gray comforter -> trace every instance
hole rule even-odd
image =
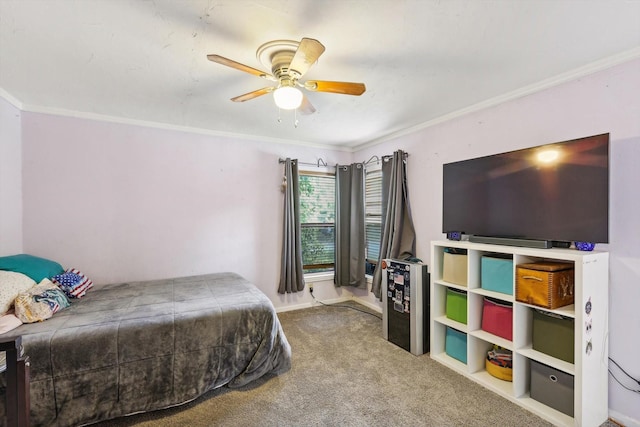
[[[20,326],[4,336],[22,336],[25,353],[31,358],[31,421],[33,425],[67,426],[85,424],[133,413],[168,407],[193,400],[207,391],[220,386],[239,387],[267,374],[280,374],[290,369],[291,351],[271,302],[260,290],[237,274],[219,273],[185,278],[96,286],[83,298],[45,322]]]

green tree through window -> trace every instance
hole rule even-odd
[[[335,178],[334,174],[301,171],[299,177],[301,233],[302,253],[303,266],[305,273],[330,271],[334,270],[335,213]]]
[[[380,253],[382,217],[382,172],[380,163],[375,165],[367,166],[365,176],[365,227],[366,249],[366,274],[373,275]]]

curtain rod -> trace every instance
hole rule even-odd
[[[326,163],[322,158],[317,159],[317,163],[313,163],[305,162],[298,161],[298,164],[302,165],[306,165],[320,167],[334,167],[336,166],[331,166]],[[286,159],[279,158],[279,163],[281,164],[286,162]]]
[[[381,159],[386,160],[391,159],[395,156],[391,155],[386,155],[381,157],[383,158]],[[405,160],[408,156],[409,158],[409,153],[405,152],[403,153],[403,157]]]
[[[334,167],[336,166],[331,166],[326,163],[322,158],[318,158],[317,162],[315,163],[304,162],[298,161],[298,164],[303,165],[313,166],[320,167]],[[374,154],[370,159],[363,163],[365,166],[372,162],[375,158],[376,164],[381,161],[386,161],[394,157],[391,155],[386,155],[381,158]],[[281,164],[286,162],[286,159],[279,158],[279,163]],[[403,157],[406,159],[409,155],[409,154],[405,152]]]
[[[380,161],[387,161],[393,158],[393,155],[385,155],[380,158],[376,155],[373,155],[370,159],[365,162],[364,163],[365,166],[372,162],[375,159],[377,165]],[[407,152],[403,153],[403,158],[406,159],[409,155]]]
[[[380,159],[377,155],[373,155],[368,161],[364,162],[365,165],[367,165],[373,161],[375,159],[377,165],[380,161]]]

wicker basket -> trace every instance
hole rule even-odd
[[[513,368],[499,366],[493,363],[486,359],[486,371],[491,375],[499,379],[506,381],[512,381]]]

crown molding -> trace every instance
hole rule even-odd
[[[16,108],[24,112],[24,108],[22,102],[20,101],[8,92],[1,87],[0,88],[0,98],[2,98]]]
[[[602,71],[620,64],[640,58],[640,46],[615,55],[599,60],[578,68],[518,89],[407,128],[392,132],[369,141],[355,145],[333,145],[267,137],[220,131],[127,118],[25,104],[5,90],[0,87],[0,96],[15,107],[25,112],[29,112],[62,116],[160,129],[217,137],[300,146],[328,150],[354,153],[457,118],[475,112],[523,97]]]
[[[465,115],[533,94],[562,84],[567,83],[598,72],[608,69],[620,64],[628,62],[640,58],[640,47],[638,47],[619,54],[599,60],[578,68],[498,96],[450,113],[422,123],[414,126],[390,133],[365,143],[352,147],[354,151],[358,151],[375,146],[388,141],[461,117]]]
[[[300,146],[336,151],[353,152],[349,147],[313,143],[295,140],[282,139],[246,134],[218,131],[201,128],[185,126],[142,120],[85,112],[25,104],[14,97],[5,90],[0,87],[0,97],[5,99],[14,106],[24,112],[43,114],[97,121],[173,131],[223,138],[236,139],[258,142],[268,142],[278,144],[282,144]]]

